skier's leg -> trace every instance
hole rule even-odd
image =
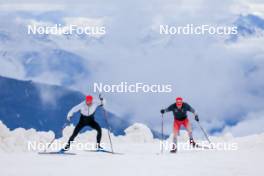
[[[183,124],[186,129],[188,133],[189,139],[190,144],[193,145],[194,148],[196,144],[195,143],[193,139],[192,131],[192,127],[190,122],[188,118],[186,118],[183,123]]]
[[[80,131],[85,125],[81,119],[75,128],[73,132],[73,133],[69,139],[67,144],[64,149],[67,150],[68,150],[70,146],[72,141],[73,141]]]
[[[171,151],[174,152],[178,151],[177,150],[177,137],[179,133],[179,130],[181,125],[179,121],[178,120],[174,120],[173,131],[173,145],[171,146],[173,146]]]
[[[94,119],[95,118],[91,118],[91,120],[90,120],[88,125],[92,128],[96,130],[97,132],[97,144],[99,148],[100,146],[100,145],[102,134],[102,130],[100,126]]]
[[[186,129],[188,133],[188,135],[190,139],[193,139],[192,132],[192,127],[190,122],[188,118],[186,118],[183,122],[183,124]]]

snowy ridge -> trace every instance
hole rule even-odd
[[[54,137],[54,133],[51,131],[47,132],[43,132],[37,131],[33,129],[26,130],[22,128],[18,128],[14,130],[9,130],[0,120],[0,152],[28,152],[28,142],[45,143],[49,143]],[[121,136],[115,136],[111,133],[112,140],[114,144],[122,146],[125,144],[135,145],[142,144],[151,145],[155,145],[158,153],[159,149],[158,148],[160,140],[154,138],[152,132],[145,124],[136,123],[125,130],[125,135]],[[234,137],[229,132],[224,135],[219,137],[209,137],[214,142],[235,142],[239,144],[239,148],[247,148],[257,146],[254,144],[259,144],[264,145],[264,133],[261,134],[242,137]],[[93,131],[87,131],[83,133],[79,134],[75,140],[80,143],[94,143],[96,138],[96,131],[92,130]],[[71,125],[64,128],[63,133],[63,137],[56,140],[57,142],[66,143],[72,132],[75,126]],[[102,143],[106,144],[107,148],[109,143],[108,139],[107,130],[103,128],[102,133]],[[188,137],[186,132],[184,130],[178,138],[180,142],[188,141]],[[172,134],[168,139],[164,140],[168,142],[172,141]],[[202,140],[196,140],[201,141]]]
[[[263,172],[263,165],[261,161],[263,157],[264,134],[259,134],[237,138],[228,133],[219,137],[210,137],[213,142],[219,141],[230,142],[238,142],[238,150],[234,151],[226,151],[206,150],[200,151],[196,150],[192,151],[180,151],[176,154],[170,154],[166,152],[160,155],[159,140],[154,138],[148,127],[142,124],[135,124],[127,128],[124,136],[115,136],[111,135],[114,146],[114,151],[122,153],[124,155],[113,155],[108,153],[80,151],[73,150],[69,151],[77,154],[75,155],[38,155],[37,152],[27,152],[26,145],[26,141],[49,142],[54,136],[53,132],[38,132],[33,129],[27,130],[20,128],[10,131],[4,124],[0,123],[0,155],[1,175],[17,176],[17,171],[22,175],[32,176],[37,175],[43,176],[50,175],[83,175],[84,171],[92,175],[112,175],[145,176],[149,175],[156,176],[169,176],[178,175],[191,176],[195,175],[212,176],[223,176],[243,175],[247,176],[254,175],[261,175]],[[78,136],[75,140],[82,143],[87,142],[95,142],[95,131],[88,131]],[[66,142],[73,129],[73,126],[69,126],[63,130],[63,137],[58,140]],[[107,132],[104,128],[102,142],[108,143]],[[178,141],[187,140],[187,134],[182,132]],[[109,145],[105,147],[109,150]],[[171,140],[171,137],[166,140]]]
[[[8,128],[0,121],[0,152],[28,152],[28,142],[45,143],[49,143],[53,139],[55,135],[52,131],[46,132],[42,132],[34,130],[36,129],[31,129],[27,130],[23,128],[16,128],[15,130],[11,130]],[[114,143],[144,143],[148,142],[151,143],[159,140],[153,138],[153,135],[150,129],[144,125],[136,123],[125,130],[126,135],[122,136],[115,136],[111,133],[112,138]],[[96,138],[96,131],[92,130],[93,131],[87,131],[78,135],[75,141],[82,143],[88,142],[90,143],[94,143]],[[63,133],[63,137],[57,140],[65,144],[73,131],[74,127],[75,126],[71,125],[64,128]],[[102,133],[102,143],[108,143],[108,139],[107,130],[103,128]]]

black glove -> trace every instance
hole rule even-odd
[[[162,108],[160,112],[162,113],[160,114],[162,114],[166,113],[165,112],[164,108],[163,110]]]
[[[98,106],[102,107],[103,105],[103,96],[102,98],[101,94],[99,94],[99,98],[101,102],[101,105]]]
[[[195,119],[198,123],[199,122],[199,118],[198,115],[195,115]]]
[[[103,98],[100,93],[99,96],[100,101],[103,101]]]

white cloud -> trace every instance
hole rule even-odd
[[[41,3],[36,3],[32,2],[34,3],[1,3],[0,6],[0,11],[4,12],[17,11],[26,11],[37,12],[54,11],[61,10],[65,10],[65,6],[63,4],[59,4]]]
[[[238,136],[244,136],[248,135],[255,134],[263,133],[264,131],[263,127],[264,121],[264,112],[262,111],[259,112],[249,113],[243,120],[234,126],[229,126],[225,127],[222,133],[231,132],[233,135]]]
[[[264,5],[262,0],[241,0],[240,3],[234,4],[233,4],[231,9],[236,13],[244,14],[248,14],[249,13],[254,14],[259,16],[264,17]]]
[[[80,26],[103,26],[104,24],[104,19],[100,18],[95,18],[79,17],[65,17],[64,20],[67,23],[65,24],[70,24]]]
[[[263,52],[263,38],[253,38],[241,40],[233,44],[226,44],[220,36],[177,36],[163,37],[157,34],[155,30],[159,23],[178,24],[194,23],[199,24],[207,23],[218,24],[230,24],[246,7],[247,13],[251,12],[245,4],[228,0],[224,1],[181,1],[153,1],[153,6],[148,2],[139,1],[133,2],[116,2],[107,9],[108,4],[100,3],[92,3],[92,9],[87,6],[78,7],[78,12],[66,11],[64,19],[68,23],[75,23],[104,24],[109,27],[104,40],[95,42],[79,40],[51,39],[56,44],[49,46],[67,49],[80,55],[90,61],[91,79],[81,80],[75,87],[87,93],[93,82],[118,83],[122,81],[173,84],[173,93],[167,94],[105,94],[111,110],[120,114],[132,114],[134,120],[147,123],[159,129],[160,116],[159,109],[173,103],[176,96],[181,95],[198,111],[203,122],[207,121],[207,129],[221,127],[226,119],[232,118],[239,120],[241,114],[260,110],[264,103],[260,96],[252,94],[252,88],[261,86],[263,74],[260,70],[264,68],[262,64]],[[253,83],[246,74],[249,69],[257,65],[260,69],[254,72],[256,76]],[[23,45],[22,49],[33,45]],[[51,80],[58,82],[58,77]],[[171,126],[168,120],[165,125]],[[39,79],[47,78],[42,75]],[[255,103],[248,104],[248,100]],[[173,118],[169,114],[167,118]]]
[[[24,79],[25,77],[25,71],[23,65],[17,60],[10,58],[4,58],[0,56],[0,65],[1,63],[0,75],[3,76],[11,77],[20,79]]]

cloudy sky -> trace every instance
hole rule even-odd
[[[116,84],[125,81],[130,83],[141,82],[149,84],[172,84],[174,90],[170,93],[132,93],[128,94],[122,93],[104,94],[108,102],[107,106],[113,112],[125,117],[130,116],[131,120],[145,123],[156,129],[160,128],[160,117],[159,110],[173,103],[176,96],[181,96],[195,108],[198,113],[203,124],[211,131],[231,131],[236,135],[244,135],[256,132],[261,132],[261,125],[264,121],[263,109],[264,105],[264,84],[263,80],[264,74],[264,33],[260,23],[264,26],[264,2],[260,0],[245,0],[239,1],[225,0],[221,1],[201,0],[194,1],[188,0],[175,0],[163,1],[159,0],[145,1],[140,0],[103,2],[104,1],[84,1],[80,0],[72,2],[64,0],[60,1],[22,1],[14,0],[6,1],[0,0],[0,33],[1,41],[0,75],[23,79],[32,79],[36,81],[54,84],[64,85],[65,79],[75,79],[68,87],[80,90],[85,93],[91,93],[93,82]],[[21,58],[27,52],[37,52],[44,59],[49,56],[49,50],[60,49],[73,54],[84,60],[80,62],[87,71],[72,77],[63,71],[57,72],[51,72],[47,65],[48,60],[40,63],[45,65],[39,74],[29,75],[26,67]],[[26,25],[34,23],[46,23],[50,24],[63,23],[83,23],[100,24],[106,26],[106,35],[99,37],[91,36],[84,39],[76,37],[65,38],[64,36],[50,36],[44,39],[26,35]],[[191,35],[163,36],[159,34],[159,24],[177,25],[192,24],[233,25],[240,21],[242,26],[257,30],[247,35],[238,35],[236,40],[230,40],[230,36],[208,35],[197,36]],[[166,132],[171,131],[172,114],[166,114]],[[249,20],[248,15],[255,15],[260,21]]]

